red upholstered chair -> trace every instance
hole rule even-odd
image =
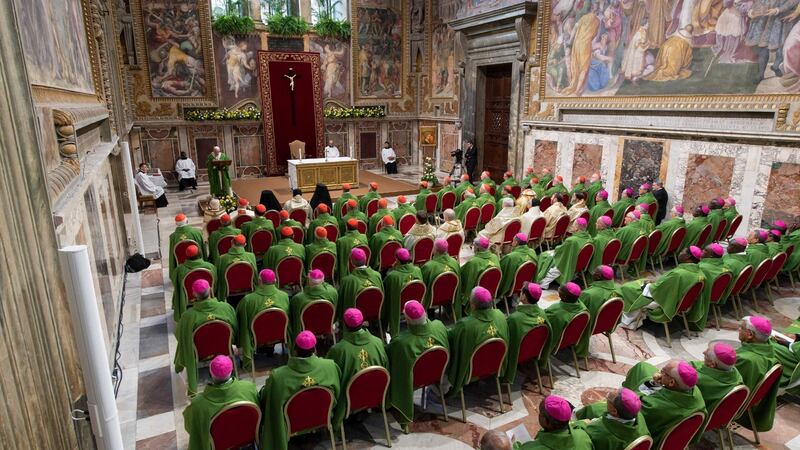
[[[767,371],[751,393],[747,401],[741,411],[740,416],[747,412],[751,424],[754,420],[752,409],[760,404],[771,392],[774,387],[780,380],[782,372],[782,365],[777,364]],[[756,444],[761,444],[757,430],[753,429]]]
[[[490,338],[482,343],[474,350],[470,359],[470,366],[468,379],[469,383],[493,376],[495,377],[500,405],[500,412],[505,413],[501,389],[499,379],[499,373],[503,365],[507,348],[506,342],[499,338]],[[462,387],[460,394],[462,409],[462,421],[466,424],[466,406]]]
[[[772,259],[769,271],[768,270],[766,274],[762,283],[764,284],[768,295],[768,297],[771,303],[775,303],[771,292],[771,282],[776,280],[786,261],[788,257],[786,252],[778,252]]]
[[[710,295],[710,304],[714,315],[716,328],[720,331],[719,316],[719,302],[733,280],[733,275],[729,272],[723,272],[715,279],[712,285]]]
[[[712,231],[713,226],[711,224],[707,224],[700,233],[696,242],[695,245],[701,248],[704,248],[707,241]]]
[[[409,213],[402,216],[399,221],[398,225],[398,229],[404,237],[416,223],[416,218],[414,214]]]
[[[499,285],[502,277],[502,273],[500,269],[496,267],[489,267],[479,275],[477,286],[480,286],[488,290],[491,294],[493,299],[497,299]]]
[[[366,245],[359,245],[355,247],[354,246],[354,250],[356,248],[360,249],[364,251],[366,256],[366,260],[368,263],[371,259],[371,252],[370,248]],[[352,271],[355,267],[352,262],[353,261],[348,261],[348,272]],[[344,276],[345,275],[340,274],[340,276]]]
[[[334,272],[336,264],[336,255],[329,252],[321,252],[314,256],[309,265],[309,270],[313,270],[317,269],[322,271],[325,277],[325,280],[332,283],[334,278]]]
[[[333,330],[333,326],[335,319],[335,306],[329,301],[323,299],[320,299],[309,302],[302,310],[300,320],[303,331],[310,331],[316,336],[332,336],[333,343],[336,344],[336,337]]]
[[[617,258],[616,265],[620,266],[620,272],[623,283],[625,280],[624,273],[628,265],[636,263],[640,258],[642,258],[647,247],[648,241],[648,236],[639,236],[632,244],[628,257],[624,259]],[[635,271],[636,269],[637,278],[641,278],[638,268],[634,265]]]
[[[284,406],[284,418],[288,431],[288,438],[322,428],[328,428],[332,449],[336,448],[335,440],[331,423],[332,409],[334,401],[333,393],[327,388],[319,386],[311,386],[300,390],[291,396]]]
[[[699,281],[689,288],[682,298],[677,308],[675,315],[680,316],[683,320],[688,339],[691,338],[691,332],[689,328],[685,313],[689,311],[701,294],[704,286],[704,281]],[[671,338],[669,328],[669,322],[664,322],[664,325],[668,347],[672,348]]]
[[[429,308],[444,307],[450,306],[451,311],[451,315],[455,321],[455,303],[460,282],[459,277],[455,272],[443,272],[436,277],[431,284],[431,299]]]
[[[238,401],[225,406],[211,418],[209,430],[213,449],[237,449],[258,443],[259,430],[261,418],[261,411],[259,406],[252,402]]]
[[[530,230],[528,230],[528,246],[534,247],[539,245],[546,225],[546,219],[543,217],[538,217],[533,221],[531,225]]]
[[[421,238],[414,243],[412,250],[413,263],[421,265],[430,260],[433,252],[434,244],[433,239],[429,238]]]
[[[594,248],[592,243],[586,243],[581,249],[576,259],[575,272],[576,274],[580,274],[583,280],[584,286],[588,286],[585,275],[585,272],[588,267],[593,255]]]
[[[745,289],[754,270],[751,265],[746,265],[740,272],[739,274],[733,282],[733,286],[730,291],[729,296],[732,300],[734,307],[734,311],[738,320],[741,319],[743,310],[741,303],[740,295]]]
[[[603,251],[602,260],[603,265],[613,266],[619,253],[621,249],[621,241],[617,239],[611,239],[606,245]]]
[[[732,221],[727,233],[726,234],[726,238],[729,238],[734,235],[740,225],[742,221],[742,215],[737,215]]]
[[[550,189],[553,185],[553,180],[552,180],[548,182],[545,187],[545,191]]]
[[[465,219],[463,224],[465,233],[472,231],[476,231],[478,226],[480,222],[481,214],[481,210],[476,207],[470,207],[465,214]]]
[[[244,261],[240,261],[232,264],[227,267],[224,274],[227,286],[225,294],[225,299],[230,297],[243,295],[253,291],[254,287],[254,283],[255,271],[252,265]]]
[[[210,220],[206,225],[206,231],[209,236],[215,231],[221,227],[221,221],[217,218]]]
[[[367,218],[371,218],[378,210],[378,199],[372,199],[374,200],[370,200],[367,204],[366,212]]]
[[[584,311],[574,316],[564,329],[558,341],[558,345],[554,347],[553,354],[554,355],[563,349],[569,348],[572,352],[577,377],[580,378],[580,374],[577,356],[575,352],[574,347],[580,340],[584,332],[586,332],[589,324],[590,318],[588,311]],[[554,386],[554,379],[552,375],[551,365],[548,358],[548,371],[552,389]]]
[[[218,256],[221,256],[228,253],[233,244],[234,236],[230,235],[229,236],[225,236],[220,239],[217,243]]]
[[[280,212],[276,210],[269,210],[265,213],[265,217],[272,222],[275,229],[277,229],[280,223]]]
[[[590,336],[598,334],[602,334],[607,337],[613,362],[616,363],[616,359],[612,340],[611,336],[618,324],[624,309],[624,302],[622,298],[616,297],[612,297],[604,302],[597,311],[594,324],[590,332]],[[588,371],[588,358],[587,356],[586,366]]]
[[[290,219],[292,219],[298,222],[302,225],[305,225],[306,221],[308,218],[306,211],[303,209],[295,209],[290,212]]]
[[[651,203],[649,204],[648,205],[648,215],[654,218],[657,211],[658,204],[656,203]]]
[[[518,186],[511,186],[511,194],[515,199],[519,198],[522,192],[522,188],[521,187],[517,185]]]
[[[400,293],[400,307],[401,315],[405,304],[409,301],[414,300],[422,302],[425,297],[426,291],[426,286],[422,280],[412,280],[403,287]]]
[[[383,271],[393,267],[397,260],[396,255],[396,251],[402,247],[400,243],[396,241],[389,241],[384,244],[380,250],[379,255],[379,271]]]
[[[261,311],[254,316],[249,325],[251,329],[253,344],[253,352],[260,348],[267,346],[271,346],[280,343],[287,343],[288,339],[287,335],[289,319],[285,311],[281,309],[271,307]],[[251,372],[252,379],[255,381],[255,359],[253,361]]]
[[[614,210],[610,208],[602,215],[609,217],[613,222],[614,214]]]
[[[175,258],[177,265],[179,265],[185,262],[187,258],[186,255],[186,249],[191,245],[195,245],[199,247],[198,243],[193,240],[183,240],[176,244],[173,250],[173,254]]]
[[[515,274],[511,285],[508,292],[501,293],[501,297],[510,297],[520,293],[522,287],[525,282],[533,282],[537,272],[537,264],[531,261],[527,261],[516,268]],[[507,315],[509,312],[507,308]]]
[[[570,223],[570,218],[567,214],[563,214],[557,219],[554,231],[553,237],[548,240],[548,250],[552,246],[562,241],[566,235],[567,230]]]
[[[587,211],[583,213],[578,217],[581,218],[582,218],[587,221],[587,224],[589,221],[591,216],[589,212]]]
[[[720,241],[723,237],[722,235],[725,231],[728,224],[726,219],[722,219],[719,223],[719,224],[712,239],[712,242],[716,242]]]
[[[438,199],[437,195],[433,194],[429,194],[426,198],[425,200],[425,204],[426,210],[428,214],[434,214],[436,210],[437,202],[438,204]]]
[[[498,254],[504,245],[510,245],[513,241],[516,235],[520,232],[521,228],[521,222],[518,220],[512,220],[507,224],[504,232],[503,239],[499,247],[496,247]]]
[[[233,341],[233,329],[228,323],[221,320],[211,320],[202,324],[193,331],[192,339],[196,360],[201,362],[210,360],[219,355],[227,355],[235,362],[232,345]],[[237,371],[236,366],[234,363],[234,371]]]
[[[280,289],[287,286],[297,286],[301,284],[302,280],[302,275],[304,271],[304,263],[298,256],[288,256],[279,261],[275,270],[278,285]]]
[[[274,238],[273,233],[267,230],[262,229],[253,233],[248,243],[248,249],[253,252],[257,259],[261,259],[264,257],[271,246]]]
[[[629,205],[625,210],[622,215],[622,219],[621,226],[624,226],[624,218],[635,209],[635,206],[633,205]]]
[[[724,396],[709,413],[704,429],[700,433],[716,430],[720,441],[720,445],[724,450],[725,444],[724,432],[730,433],[730,425],[746,402],[749,396],[749,390],[745,385],[740,385],[735,387]],[[728,437],[731,438],[731,449],[733,450],[732,436],[729,433]]]
[[[540,200],[540,204],[539,207],[542,212],[546,211],[551,205],[552,201],[551,197],[547,196]]]
[[[684,239],[686,234],[686,228],[682,227],[675,230],[672,234],[663,255],[659,255],[659,261],[661,269],[663,270],[663,257],[673,256],[674,262],[677,267],[678,264],[677,255],[681,248]]]
[[[192,290],[192,284],[196,281],[202,279],[207,281],[213,293],[214,285],[214,275],[210,270],[203,268],[198,268],[189,272],[184,278],[182,282],[184,291],[187,299],[187,307],[191,307],[196,299],[195,295]]]
[[[369,321],[371,325],[376,322],[378,323],[381,340],[385,340],[385,336],[381,322],[381,315],[384,299],[384,294],[378,287],[369,287],[360,291],[356,296],[354,303],[355,308],[359,309],[362,313],[364,320]]]
[[[514,364],[521,365],[535,360],[534,365],[536,372],[537,382],[540,393],[543,393],[542,379],[538,365],[538,361],[544,353],[550,331],[545,322],[530,329],[521,340],[517,361],[508,361],[508,364]],[[507,383],[507,388],[509,400],[511,404],[511,384]]]
[[[440,400],[444,411],[444,421],[448,421],[447,409],[441,382],[449,361],[449,354],[448,350],[440,346],[433,346],[422,353],[417,357],[412,367],[412,386],[414,390],[433,385],[437,385],[442,396]],[[424,389],[423,394],[423,406],[425,402],[426,391]],[[413,409],[411,420],[413,423]]]
[[[700,411],[690,415],[671,428],[664,436],[657,450],[666,450],[685,449],[693,438],[696,433],[700,430],[705,419],[705,414]]]
[[[655,264],[656,252],[657,248],[661,242],[663,235],[662,231],[656,229],[649,234],[646,255],[647,260],[651,263],[654,272],[656,269]]]
[[[360,234],[366,234],[368,229],[368,227],[367,223],[361,220],[357,220],[357,228]]]
[[[455,192],[450,191],[443,194],[441,198],[441,212],[447,209],[451,209],[455,207],[456,199],[457,198]]]
[[[759,264],[750,280],[750,284],[743,290],[751,293],[754,308],[758,313],[759,310],[755,293],[755,289],[759,287],[765,278],[770,269],[772,262],[772,258],[767,258]]]
[[[640,436],[640,437],[631,442],[624,450],[650,450],[653,444],[652,438],[649,436]]]
[[[234,221],[235,227],[240,229],[243,224],[248,222],[252,220],[254,218],[253,217],[247,214],[241,214],[236,217]]]
[[[292,227],[293,235],[293,240],[295,243],[303,245],[304,244],[305,236],[305,231],[303,228],[299,227]]]
[[[495,205],[491,203],[486,203],[481,208],[480,225],[484,226],[494,217],[495,211]]]
[[[337,226],[329,223],[324,226],[327,232],[327,239],[332,242],[334,242],[338,239],[339,230]]]
[[[464,239],[461,234],[452,234],[446,239],[448,243],[448,254],[454,258],[458,261],[462,244],[463,246]]]
[[[360,370],[351,377],[345,389],[345,396],[347,404],[342,422],[340,426],[343,448],[347,449],[344,420],[352,414],[368,409],[380,407],[383,415],[387,445],[391,448],[391,438],[386,411],[386,394],[388,390],[390,381],[390,375],[387,369],[379,366],[372,366]]]

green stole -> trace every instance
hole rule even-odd
[[[425,298],[422,302],[425,307],[429,309],[432,299],[432,288],[435,278],[445,272],[453,272],[458,276],[460,273],[460,267],[457,261],[447,254],[435,254],[432,258],[421,267],[422,274],[422,278],[427,288]],[[454,296],[454,308],[456,317],[453,319],[456,320],[461,317],[461,308],[459,304],[459,297],[456,293]]]
[[[544,310],[550,326],[551,334],[547,351],[548,355],[554,352],[561,338],[562,333],[571,320],[580,313],[588,310],[579,300],[574,303],[569,303],[560,301],[551,305]],[[589,329],[583,333],[590,333]]]
[[[339,220],[342,216],[341,212],[345,204],[351,199],[356,200],[357,203],[359,199],[348,191],[347,192],[343,192],[341,196],[335,201],[333,208],[333,216]]]
[[[568,427],[561,430],[553,431],[548,431],[540,430],[536,435],[535,440],[522,444],[520,450],[543,450],[547,449],[552,450],[593,450],[594,447],[588,434],[573,423],[569,423]]]
[[[320,300],[325,300],[333,304],[336,309],[338,302],[338,291],[330,284],[323,282],[322,284],[316,285],[308,285],[304,287],[302,291],[293,296],[290,303],[290,316],[292,320],[291,327],[291,337],[295,336],[304,330],[302,325],[301,316],[304,308],[313,301]],[[334,319],[339,315],[335,315]]]
[[[590,218],[588,224],[587,230],[592,236],[596,236],[596,223],[599,218],[605,214],[608,210],[612,209],[610,204],[604,200],[600,202],[595,204],[593,199],[590,209]],[[588,198],[587,200],[587,208],[589,205]]]
[[[583,304],[590,313],[590,320],[586,333],[584,333],[581,339],[575,348],[576,354],[580,357],[586,357],[588,353],[591,334],[591,331],[594,326],[600,307],[609,299],[619,295],[617,292],[617,286],[613,280],[601,280],[597,281],[593,281],[589,287],[583,290],[579,298],[579,302]]]
[[[257,216],[245,223],[241,227],[241,232],[247,239],[247,247],[248,251],[252,251],[252,237],[257,231],[266,230],[272,234],[272,241],[275,242],[279,239],[275,231],[274,225],[272,221],[263,216]]]
[[[468,307],[470,295],[473,288],[478,285],[478,278],[484,271],[490,267],[495,267],[500,268],[500,263],[498,258],[495,254],[485,250],[478,250],[473,257],[468,260],[461,268],[460,272],[461,276],[461,292],[462,306],[466,308]]]
[[[628,207],[633,205],[633,200],[628,197],[622,197],[612,205],[613,214],[613,226],[618,227],[622,225],[624,221],[624,213]]]
[[[537,265],[537,257],[535,250],[522,243],[515,246],[511,252],[501,258],[500,265],[502,273],[502,277],[498,292],[498,296],[508,295],[513,286],[516,270],[523,264],[527,262],[532,262]]]
[[[280,261],[285,258],[291,256],[299,257],[305,265],[305,247],[301,244],[295,243],[291,237],[287,237],[272,245],[265,256],[263,263],[264,268],[272,269],[272,270],[277,271],[277,266]]]
[[[594,250],[591,261],[588,268],[589,272],[593,271],[598,266],[602,265],[603,254],[608,243],[612,240],[617,239],[614,230],[610,228],[606,228],[597,232],[595,236],[592,240]]]
[[[289,298],[287,293],[281,290],[275,284],[261,284],[256,287],[255,291],[245,296],[239,303],[236,308],[236,313],[239,326],[237,345],[241,351],[242,363],[243,367],[248,371],[252,366],[253,354],[255,350],[255,343],[252,334],[251,325],[253,320],[256,316],[260,312],[270,308],[276,308],[284,311],[289,317]],[[291,340],[292,335],[288,336]]]
[[[667,249],[671,240],[673,233],[680,228],[685,227],[685,220],[681,217],[674,217],[659,224],[656,228],[662,232],[662,238],[654,254],[657,255],[663,255]]]
[[[339,286],[339,290],[341,294],[339,298],[341,301],[337,311],[337,317],[341,318],[344,310],[354,306],[356,297],[362,290],[371,287],[375,287],[384,292],[380,274],[376,271],[366,266],[354,268],[348,275],[343,277]],[[386,307],[386,301],[384,296],[384,310]]]
[[[307,231],[305,235],[305,240],[306,244],[313,242],[316,238],[315,234],[316,228],[320,227],[324,227],[327,225],[332,225],[338,229],[339,227],[338,221],[332,216],[328,213],[323,213],[325,214],[320,214],[314,219],[310,222]]]
[[[625,450],[630,443],[642,436],[650,435],[644,418],[640,412],[634,422],[622,422],[609,417],[607,411],[607,401],[600,401],[585,406],[576,411],[576,418],[581,420],[575,423],[588,434],[592,441],[595,450]],[[582,422],[588,419],[592,422]]]
[[[212,448],[210,432],[209,431],[212,418],[225,407],[231,404],[244,401],[253,403],[257,406],[259,402],[256,386],[250,381],[242,381],[231,378],[222,384],[209,383],[205,386],[204,390],[192,399],[190,404],[183,410],[184,427],[189,437],[188,450],[204,450]]]
[[[549,331],[550,327],[545,312],[536,304],[529,304],[521,303],[517,307],[515,312],[510,315],[507,319],[509,335],[509,348],[507,356],[507,361],[504,372],[501,378],[501,383],[514,383],[518,365],[517,363],[519,355],[520,346],[525,335],[533,328],[542,324],[546,324]],[[549,356],[545,351],[550,347],[546,342],[540,361],[546,362]]]
[[[542,281],[551,267],[556,266],[561,274],[557,279],[560,284],[564,284],[572,280],[575,275],[575,267],[580,250],[587,244],[592,244],[592,237],[584,230],[575,233],[566,239],[552,252],[545,252],[540,255],[537,273],[537,280]]]
[[[235,263],[244,261],[250,264],[253,270],[253,285],[255,285],[258,279],[258,269],[254,253],[244,251],[244,247],[233,246],[227,254],[221,256],[217,264],[218,269],[215,289],[217,298],[221,301],[227,301],[226,293],[227,289],[227,281],[225,275],[226,269]]]
[[[201,268],[206,269],[212,274],[212,287],[215,285],[217,268],[209,262],[203,260],[198,257],[197,259],[188,259],[182,264],[177,266],[171,279],[173,286],[172,305],[174,321],[178,321],[183,313],[187,310],[187,305],[189,296],[184,286],[183,282],[186,276],[193,270]]]
[[[358,206],[360,211],[366,214],[367,212],[367,207],[368,203],[372,200],[377,200],[381,198],[381,196],[378,192],[370,190],[365,194],[358,200]]]
[[[481,310],[473,310],[470,315],[457,321],[455,325],[448,332],[449,347],[451,351],[448,367],[448,377],[452,387],[448,393],[458,393],[469,381],[470,361],[473,353],[480,344],[492,338],[502,338],[508,345],[509,339],[509,331],[505,315],[496,308]],[[500,374],[502,374],[507,361],[507,357],[501,366]]]
[[[392,226],[384,226],[380,231],[372,235],[369,239],[369,247],[371,252],[370,259],[370,266],[378,271],[380,262],[380,253],[381,249],[386,243],[391,241],[398,242],[402,248],[403,242],[402,236],[398,230]]]
[[[741,375],[744,383],[752,392],[757,384],[771,367],[779,363],[772,346],[769,342],[761,343],[750,342],[752,343],[743,343],[737,351],[736,367]],[[756,422],[752,425],[747,414],[743,415],[737,422],[749,429],[753,430],[753,425],[757,431],[769,431],[772,427],[775,413],[777,392],[780,383],[776,383],[774,387],[760,403],[757,407],[751,409]]]
[[[210,187],[210,191],[211,195],[218,198],[227,195],[230,189],[231,184],[230,173],[230,165],[221,170],[222,178],[221,185],[220,182],[220,170],[213,165],[212,161],[216,160],[212,151],[206,159],[206,165]],[[219,161],[232,159],[225,153],[220,153]]]
[[[209,261],[213,263],[217,261],[219,257],[219,254],[217,244],[223,237],[230,236],[234,236],[241,234],[241,230],[231,225],[221,227],[213,232],[208,239],[209,257]]]
[[[349,263],[351,255],[351,251],[356,247],[364,245],[365,246],[369,245],[367,237],[357,230],[349,230],[338,238],[336,242],[337,266],[337,278],[341,281],[349,272]]]
[[[393,268],[389,270],[383,282],[385,296],[382,312],[382,319],[384,323],[388,323],[388,330],[391,336],[395,336],[399,333],[400,323],[400,295],[402,290],[406,285],[415,280],[422,280],[422,273],[420,268],[409,262],[410,263],[398,264]]]
[[[201,257],[205,259],[206,251],[205,243],[202,231],[200,229],[187,225],[183,225],[176,228],[174,232],[169,235],[169,275],[171,276],[178,265],[174,250],[178,243],[187,240],[191,240],[195,242],[199,248]]]

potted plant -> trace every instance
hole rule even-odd
[[[294,15],[285,13],[285,8],[286,2],[282,0],[266,0],[269,7],[270,14],[266,22],[268,31],[271,35],[295,37],[305,35],[309,30],[309,24],[301,17]]]
[[[349,40],[351,32],[351,25],[349,21],[342,19],[337,19],[335,13],[337,8],[342,5],[341,0],[316,0],[318,7],[317,14],[317,21],[315,25],[315,31],[320,38],[327,39],[331,38],[343,41]]]
[[[228,35],[235,34],[239,35],[246,34],[253,32],[255,28],[253,20],[247,13],[246,3],[241,0],[224,0],[224,7],[215,7],[213,13],[213,21],[212,28],[217,32],[223,35]]]

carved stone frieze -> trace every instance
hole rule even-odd
[[[60,159],[60,163],[53,169],[47,173],[48,194],[52,202],[61,194],[73,179],[79,175],[80,171],[80,166],[77,139],[76,120],[70,113],[59,110],[53,110],[53,122]]]

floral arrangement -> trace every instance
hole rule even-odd
[[[192,109],[187,111],[184,118],[189,121],[216,121],[239,120],[260,120],[262,115],[260,109],[250,106],[243,109],[230,110],[226,109],[217,110],[205,109]]]
[[[329,119],[369,118],[382,118],[386,116],[386,110],[385,106],[369,106],[367,107],[346,107],[342,108],[338,107],[329,107],[324,110],[325,117]]]
[[[236,210],[238,206],[238,198],[235,194],[233,195],[226,195],[219,198],[220,202],[220,206],[227,212],[229,213]]]
[[[424,162],[423,173],[422,180],[428,181],[429,187],[433,187],[439,185],[439,181],[437,176],[436,176],[433,159],[430,157],[425,157]]]

